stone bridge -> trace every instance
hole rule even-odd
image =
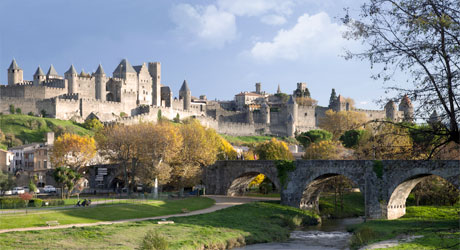
[[[318,209],[322,183],[332,177],[339,175],[347,177],[357,185],[364,196],[365,204],[365,214],[367,218],[379,218],[396,219],[404,215],[406,200],[412,189],[425,178],[433,175],[440,176],[452,184],[458,189],[460,176],[460,161],[426,161],[392,160],[379,161],[363,160],[296,160],[294,170],[287,172],[287,180],[281,185],[278,175],[278,169],[274,161],[219,161],[205,169],[204,180],[207,194],[216,194],[233,196],[242,194],[251,180],[260,173],[268,177],[281,193],[281,203],[287,205],[304,209]]]

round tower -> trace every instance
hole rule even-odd
[[[186,80],[185,79],[179,91],[179,97],[180,101],[182,98],[183,102],[183,109],[186,110],[190,110],[191,104],[191,92],[187,84]]]
[[[287,110],[288,114],[291,114],[294,122],[298,121],[297,120],[298,106],[293,96],[291,95],[289,100],[288,101],[286,105],[287,105]]]
[[[96,94],[96,99],[105,101],[106,99],[106,75],[103,69],[101,64],[100,63],[94,75],[95,76]]]
[[[396,115],[397,109],[396,105],[391,99],[384,107],[386,115],[386,118],[392,121],[396,121]]]
[[[269,105],[265,102],[261,105],[261,112],[262,118],[262,122],[266,124],[270,124],[270,109]]]
[[[24,82],[23,81],[23,70],[20,68],[19,67],[14,58],[7,71],[8,73],[8,85],[12,85],[20,83]]]
[[[78,93],[78,84],[77,82],[78,74],[73,65],[74,64],[72,64],[67,72],[65,72],[65,79],[69,80],[68,81],[68,90],[69,94]]]
[[[33,83],[34,85],[38,85],[46,80],[46,77],[43,71],[40,66],[39,66],[36,71],[33,77],[34,79]]]
[[[252,124],[254,124],[253,112],[248,106],[246,115],[247,123]]]
[[[289,114],[288,116],[287,123],[287,136],[290,137],[294,137],[295,135],[296,126],[295,125],[295,121],[292,115],[293,114]]]
[[[404,113],[404,118],[403,120],[407,122],[412,122],[414,118],[413,116],[414,112],[414,109],[412,104],[411,101],[407,95],[405,95],[401,100],[400,104],[399,105],[399,111],[403,111]]]

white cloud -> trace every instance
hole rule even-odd
[[[235,17],[232,13],[218,9],[214,5],[202,6],[194,6],[187,4],[179,4],[172,9],[172,19],[178,27],[178,31],[193,35],[196,37],[195,43],[203,43],[207,46],[219,48],[223,47],[227,43],[233,41],[237,36],[237,31]]]
[[[285,17],[278,15],[266,15],[261,18],[261,22],[271,25],[281,25],[285,23],[287,21]]]
[[[274,12],[278,14],[287,15],[291,15],[294,4],[293,0],[218,0],[217,4],[219,8],[227,11],[239,16],[258,16],[266,14],[270,12]]]
[[[321,12],[312,16],[305,14],[299,17],[296,24],[290,29],[281,29],[272,41],[264,42],[257,42],[248,53],[254,58],[261,61],[271,61],[277,59],[296,60],[302,57],[308,57],[313,55],[324,54],[339,53],[341,46],[347,41],[342,37],[342,33],[345,27],[336,23],[332,23],[327,13]]]
[[[358,103],[361,105],[367,105],[368,103],[368,101],[362,101]]]

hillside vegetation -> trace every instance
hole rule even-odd
[[[75,133],[81,135],[87,135],[92,136],[93,132],[72,121],[49,118],[38,117],[20,114],[10,114],[8,115],[0,115],[0,130],[3,134],[0,134],[0,148],[6,149],[8,147],[35,142],[41,142],[45,141],[45,136],[46,132],[53,132],[57,135],[67,132]]]
[[[251,144],[255,144],[263,142],[269,141],[273,138],[277,138],[277,139],[285,142],[288,144],[298,144],[298,142],[293,138],[284,137],[264,136],[233,136],[222,134],[220,134],[221,136],[233,145],[242,146],[250,145]]]

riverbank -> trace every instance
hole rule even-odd
[[[150,230],[158,232],[160,236],[167,241],[170,249],[200,249],[204,248],[219,249],[225,249],[249,244],[288,240],[291,231],[302,226],[318,223],[319,216],[311,212],[281,205],[276,202],[256,202],[236,206],[220,210],[212,213],[183,217],[170,218],[175,224],[163,224],[159,225],[157,220],[142,221],[122,224],[54,230],[22,232],[16,232],[0,234],[0,249],[79,249],[83,248],[92,249],[112,248],[117,249],[137,249],[145,234]]]
[[[438,207],[430,206],[406,207],[406,215],[399,219],[395,220],[374,220],[358,225],[349,228],[354,234],[351,240],[351,249],[355,249],[378,242],[394,239],[400,239],[400,243],[388,249],[458,249],[460,246],[460,227],[459,222],[460,204],[453,206]],[[413,238],[410,242],[401,239]],[[413,236],[419,236],[414,238]]]

